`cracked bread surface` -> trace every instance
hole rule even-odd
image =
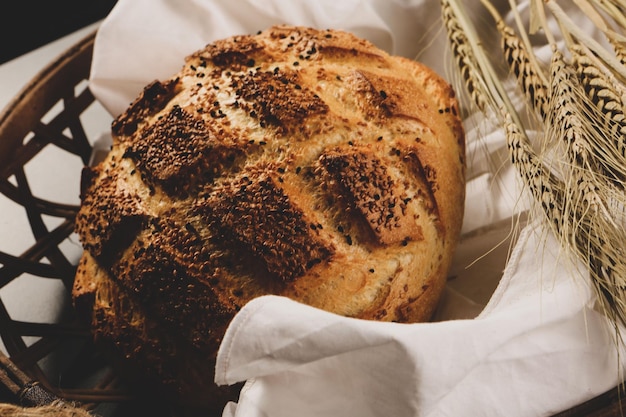
[[[341,31],[279,25],[253,35],[243,35],[217,41],[187,57],[181,71],[170,79],[152,82],[112,125],[114,144],[104,162],[85,170],[76,230],[85,249],[72,290],[76,306],[89,319],[96,340],[182,402],[219,405],[234,391],[214,386],[211,366],[229,320],[252,298],[267,294],[281,295],[335,313],[355,318],[405,322],[425,321],[431,317],[442,292],[460,232],[464,203],[464,135],[453,90],[438,74],[418,62],[386,54],[367,41]]]

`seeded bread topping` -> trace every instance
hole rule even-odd
[[[252,298],[267,294],[281,295],[347,317],[407,322],[428,320],[437,306],[460,231],[464,202],[464,136],[452,88],[430,69],[414,61],[389,55],[365,41],[345,32],[278,25],[253,36],[240,36],[218,41],[189,56],[180,72],[169,79],[151,83],[112,125],[114,144],[106,160],[85,172],[76,229],[85,249],[73,290],[76,306],[88,316],[97,341],[143,375],[187,402],[199,402],[225,394],[213,385],[211,364],[229,320]]]

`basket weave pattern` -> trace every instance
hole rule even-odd
[[[75,181],[70,182],[58,173],[68,166],[79,168],[88,163],[92,152],[93,138],[89,138],[81,118],[97,103],[87,86],[94,38],[93,34],[77,44],[40,72],[0,115],[0,199],[5,199],[2,207],[13,207],[27,220],[19,225],[7,218],[15,212],[2,213],[0,225],[0,296],[0,335],[5,353],[24,375],[6,377],[2,382],[8,392],[19,398],[26,378],[36,382],[58,397],[87,404],[114,401],[127,397],[126,393],[116,388],[116,378],[106,370],[106,363],[90,345],[88,329],[72,314],[70,292],[81,247],[74,234],[74,220],[78,205],[80,171],[74,173]],[[10,306],[24,304],[26,309],[38,310],[44,307],[41,301],[30,299],[16,300],[15,289],[25,286],[19,282],[26,280],[52,288],[57,284],[63,290],[53,292],[57,299],[50,301],[60,306],[56,320],[27,320],[14,316]],[[42,174],[36,165],[44,152],[58,159],[57,166]],[[32,176],[47,177],[47,181],[57,181],[62,192],[56,193],[44,184],[43,197]],[[5,248],[15,241],[14,237],[26,237],[32,242],[24,247],[10,250]],[[72,202],[55,200],[58,193],[75,196]]]

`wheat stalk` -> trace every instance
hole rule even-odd
[[[459,0],[441,0],[443,20],[452,43],[452,49],[473,101],[487,117],[496,116],[505,133],[511,162],[516,168],[549,226],[560,240],[565,252],[574,256],[586,265],[597,293],[601,310],[613,321],[619,340],[618,323],[626,323],[626,279],[624,216],[626,201],[622,184],[626,174],[625,151],[624,83],[626,71],[616,53],[601,48],[597,42],[582,32],[553,0],[532,0],[531,31],[543,30],[553,51],[549,74],[545,74],[534,55],[528,36],[520,22],[514,2],[510,0],[520,35],[506,24],[488,0],[481,0],[493,17],[500,36],[504,60],[515,78],[528,105],[541,116],[542,146],[536,151],[525,132],[525,128],[495,74],[471,23],[464,13]],[[624,6],[615,0],[575,0],[578,5],[612,42],[616,51],[620,50],[624,37],[611,27],[620,27],[625,22],[618,18],[618,22],[608,21],[603,15],[615,13]],[[567,62],[547,24],[544,6],[558,23],[572,62]],[[564,151],[559,159],[559,148]]]
[[[622,65],[626,65],[626,37],[617,31],[626,31],[626,16],[623,9],[616,3],[604,0],[575,0],[593,21],[595,25],[603,31],[608,41],[611,45],[616,57]],[[610,22],[608,17],[604,16],[611,16]]]
[[[614,73],[616,77],[618,77],[621,83],[626,81],[626,67],[623,66],[619,59],[616,58],[613,52],[608,50],[602,46],[599,42],[592,38],[579,27],[563,10],[554,0],[544,0],[544,3],[560,25],[562,33],[568,38],[574,37],[582,44],[592,51],[598,58],[602,60],[603,64]],[[616,32],[610,32],[612,35]]]
[[[495,75],[496,72],[479,45],[472,25],[465,19],[462,7],[454,0],[441,0],[443,22],[447,29],[453,53],[456,58],[456,62],[465,65],[471,64],[471,68],[458,68],[464,76],[465,87],[474,101],[478,109],[488,117],[497,117],[505,129],[507,144],[511,161],[516,167],[528,186],[531,193],[539,204],[549,223],[558,229],[562,221],[561,210],[553,190],[558,185],[558,181],[543,165],[540,159],[535,153],[521,121],[504,88]],[[463,39],[463,44],[459,45],[455,42]]]
[[[587,97],[580,94],[582,87],[578,82],[575,71],[564,59],[561,51],[554,51],[551,68],[551,86],[549,116],[546,126],[546,137],[563,140],[568,158],[564,172],[560,175],[565,178],[562,198],[565,203],[563,210],[568,217],[562,224],[560,235],[573,249],[579,258],[586,259],[605,312],[610,312],[612,306],[617,305],[615,295],[623,292],[624,283],[620,281],[620,277],[626,277],[626,264],[620,260],[624,235],[619,233],[620,224],[613,216],[609,203],[619,197],[623,205],[623,193],[613,192],[613,188],[608,186],[599,164],[604,161],[594,158],[595,151],[591,144],[599,139],[591,139],[598,131],[589,127],[588,113],[583,112],[588,106]],[[624,319],[622,308],[616,311],[622,315],[619,319]]]
[[[580,146],[571,159],[572,163],[569,171],[564,174],[569,180],[566,187],[567,210],[571,219],[566,225],[574,238],[569,245],[582,261],[586,261],[603,312],[614,321],[616,330],[619,323],[626,324],[626,264],[624,260],[624,246],[626,242],[623,217],[625,202],[623,182],[625,172],[624,145],[623,82],[625,69],[617,58],[580,30],[554,1],[549,0],[544,3],[558,22],[565,39],[567,50],[571,53],[578,76],[579,84],[575,82],[570,69],[564,62],[560,50],[553,51],[553,60],[556,64],[552,72],[555,104],[553,122],[558,123],[560,118],[565,118],[563,126],[554,132],[561,135],[573,146]],[[601,21],[582,1],[578,0],[578,4],[585,13],[608,38],[614,36],[605,21]]]

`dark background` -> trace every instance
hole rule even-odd
[[[4,0],[0,14],[0,64],[39,47],[70,33],[102,19],[108,14],[117,0],[22,0],[10,1]]]

